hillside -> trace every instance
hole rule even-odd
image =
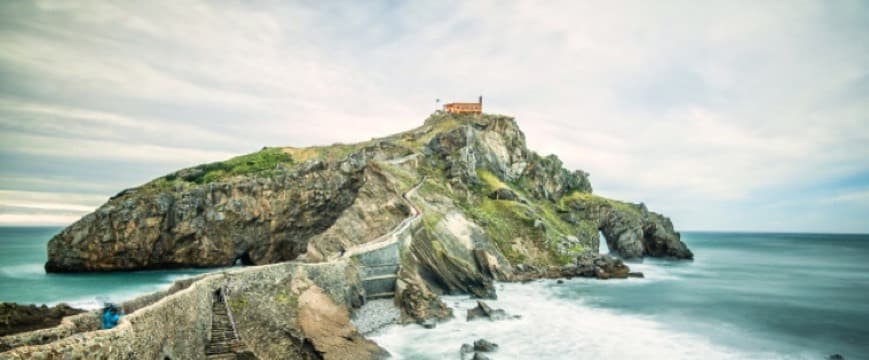
[[[47,272],[100,271],[226,266],[234,264],[259,265],[294,260],[313,262],[328,260],[348,249],[378,238],[403,222],[413,212],[401,195],[419,184],[411,200],[421,213],[421,221],[412,227],[412,238],[403,249],[399,286],[419,286],[424,293],[470,293],[480,296],[492,296],[491,279],[509,280],[530,269],[545,270],[573,263],[579,255],[599,252],[599,232],[603,234],[612,253],[626,259],[640,259],[645,256],[687,259],[693,258],[668,218],[647,210],[644,205],[612,200],[593,194],[587,172],[566,170],[556,155],[542,156],[526,148],[525,139],[513,118],[497,115],[458,115],[436,112],[417,129],[360,143],[303,148],[270,148],[228,160],[180,170],[136,188],[124,190],[92,213],[62,231],[49,242]]]

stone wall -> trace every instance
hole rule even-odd
[[[42,329],[0,337],[0,352],[23,346],[32,346],[50,343],[76,334],[98,330],[100,326],[99,310],[95,310],[67,317],[63,319],[60,325],[50,328]],[[138,310],[151,305],[165,297],[187,288],[194,282],[205,276],[198,276],[192,278],[175,281],[168,289],[153,292],[118,304],[125,314],[131,314]]]
[[[100,325],[99,316],[97,310],[66,317],[62,320],[60,325],[49,328],[8,335],[0,338],[0,351],[6,351],[10,349],[23,346],[44,344],[51,342],[79,333],[97,330]]]

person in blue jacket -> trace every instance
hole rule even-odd
[[[101,326],[102,329],[110,329],[116,326],[121,316],[121,312],[115,305],[111,304],[107,304],[104,308],[101,318],[102,319]]]

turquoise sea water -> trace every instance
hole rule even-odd
[[[173,280],[210,271],[201,269],[88,274],[46,274],[43,267],[47,257],[46,244],[50,238],[61,230],[60,228],[36,227],[0,227],[0,301],[7,302],[54,304],[60,302],[67,302],[74,306],[88,308],[96,308],[106,301],[117,302],[159,289],[169,285]]]
[[[503,308],[510,314],[521,315],[521,319],[496,322],[464,320],[465,312],[476,301],[464,296],[447,297],[448,304],[456,309],[457,318],[430,330],[415,326],[395,326],[377,333],[373,338],[398,358],[413,359],[457,358],[460,345],[482,337],[500,344],[502,349],[490,356],[494,359],[822,359],[837,352],[847,359],[869,359],[869,235],[706,233],[685,233],[682,237],[697,256],[694,262],[651,260],[630,266],[647,274],[645,279],[611,280],[572,279],[560,284],[550,280],[524,284],[498,284],[498,301],[491,301],[490,306]]]

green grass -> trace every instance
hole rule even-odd
[[[488,192],[504,188],[511,188],[503,182],[496,176],[489,171],[485,169],[477,169],[477,177],[481,182],[483,186],[483,190]]]
[[[412,188],[419,182],[419,178],[405,169],[398,165],[394,165],[385,162],[377,164],[377,168],[383,171],[383,173],[388,174],[391,180],[393,180],[399,184],[398,192],[406,192]]]
[[[194,176],[184,178],[183,180],[199,184],[205,184],[225,179],[234,176],[265,172],[275,170],[280,164],[293,165],[293,157],[279,148],[266,148],[262,150],[254,153],[236,157],[225,161],[205,164],[195,167],[202,171]],[[164,178],[168,181],[174,181],[176,174],[172,174]]]
[[[352,153],[357,151],[370,143],[371,142],[360,142],[362,143],[348,144],[337,143],[326,146],[315,146],[304,148],[286,148],[282,150],[290,155],[296,162],[303,162],[309,160],[321,160],[325,161],[338,160],[342,160]]]
[[[526,215],[522,205],[514,202],[494,200],[483,197],[478,204],[460,204],[467,215],[484,229],[489,238],[494,241],[506,258],[513,264],[523,263],[528,260],[525,255],[514,250],[512,246],[513,239],[518,237],[531,238],[539,238],[541,234],[532,232],[534,219]]]
[[[558,206],[563,209],[570,207],[571,202],[579,202],[585,205],[587,207],[610,207],[636,217],[641,218],[640,211],[636,205],[615,200],[612,200],[589,193],[575,191],[562,197],[558,202]]]

